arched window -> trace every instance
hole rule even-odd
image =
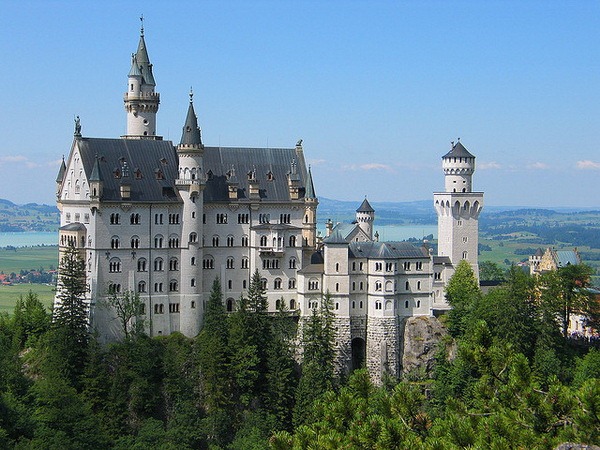
[[[293,235],[289,237],[289,247],[295,247],[296,245],[296,236]]]
[[[146,259],[144,258],[139,258],[137,264],[137,268],[138,272],[145,272],[146,270]]]
[[[234,258],[232,257],[228,257],[226,261],[226,268],[229,269],[234,269]]]
[[[241,239],[241,243],[242,247],[248,247],[249,243],[249,241],[248,236],[244,235]]]
[[[132,249],[136,249],[139,248],[139,240],[140,240],[138,236],[132,236],[131,241],[131,247]]]
[[[290,278],[288,281],[288,289],[295,289],[296,287],[296,279],[294,278]]]
[[[193,266],[197,265],[196,264],[196,257],[191,257],[190,261],[190,265]]]
[[[118,249],[120,246],[120,241],[118,236],[112,236],[111,239],[111,249]]]
[[[232,298],[228,298],[226,302],[226,311],[229,312],[233,312],[234,306],[234,299]]]
[[[212,246],[214,247],[218,247],[219,245],[219,237],[218,235],[214,235],[212,239]]]
[[[393,290],[393,282],[391,281],[386,281],[385,290],[388,292],[392,292]]]
[[[295,310],[296,308],[296,303],[295,299],[291,299],[290,302],[290,310]]]
[[[295,257],[291,257],[289,261],[289,268],[292,269],[296,269],[297,263],[297,261]]]
[[[138,284],[138,292],[141,293],[145,293],[146,291],[146,282],[144,281],[139,281]]]
[[[232,235],[228,235],[227,238],[227,246],[229,247],[233,247],[234,245],[234,236]]]
[[[130,217],[130,224],[136,224],[134,225],[140,224],[140,214],[136,213],[132,213]]]
[[[189,242],[192,243],[198,242],[197,241],[197,233],[193,232],[189,234]]]
[[[174,257],[169,260],[169,270],[171,271],[175,271],[179,270],[178,261],[178,259]]]
[[[109,272],[112,273],[120,273],[121,271],[121,260],[118,258],[111,258],[109,262]]]
[[[244,269],[248,269],[249,267],[249,259],[247,257],[243,257],[241,261],[241,268]]]
[[[409,308],[409,302],[407,299],[405,302],[405,308]]]
[[[421,290],[421,281],[417,281],[417,290]]]
[[[214,259],[212,256],[208,255],[204,257],[203,262],[203,269],[214,269]]]
[[[178,291],[178,284],[177,280],[172,279],[169,283],[169,290],[170,292],[174,292]]]
[[[163,259],[161,258],[156,258],[154,261],[154,271],[163,271]]]
[[[111,225],[120,224],[120,217],[119,213],[111,213],[110,218],[110,223]]]
[[[156,235],[154,239],[154,247],[157,248],[162,248],[163,244],[163,236],[161,235]]]
[[[266,247],[267,245],[267,237],[263,235],[263,236],[260,237],[260,246],[262,247]]]
[[[382,282],[380,281],[376,281],[375,284],[375,290],[377,291],[381,291],[382,289]]]
[[[274,290],[281,290],[282,288],[282,282],[281,278],[275,278],[274,283]]]
[[[405,284],[405,290],[408,290],[406,291],[410,290],[410,286],[409,281],[406,281]]]
[[[192,278],[190,281],[190,285],[191,287],[195,287],[196,286],[196,282],[195,278]]]
[[[339,263],[336,263],[335,266],[335,271],[338,272],[339,272],[339,267],[340,267]]]
[[[174,235],[169,236],[169,240],[168,244],[169,248],[178,248],[179,246],[179,240],[178,236]]]
[[[261,281],[261,288],[264,290],[268,289],[267,288],[267,280],[266,278],[262,278]]]
[[[464,259],[468,259],[468,252],[466,251],[464,251],[462,257]]]
[[[319,288],[319,283],[318,279],[314,278],[309,279],[308,288],[310,290],[318,290]]]

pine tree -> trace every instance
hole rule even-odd
[[[478,303],[481,297],[481,292],[475,275],[469,263],[465,260],[461,260],[457,266],[445,289],[446,295],[446,299],[452,308],[448,313],[448,328],[451,334],[455,337],[463,335],[466,331],[472,321],[471,316],[474,309]]]
[[[59,266],[59,273],[57,285],[56,305],[53,312],[53,318],[52,331],[50,336],[51,356],[56,356],[54,368],[63,373],[72,383],[77,384],[78,378],[82,373],[85,363],[90,336],[88,317],[88,305],[85,299],[85,295],[87,291],[85,265],[76,248],[72,245],[67,248],[62,257]]]
[[[128,290],[123,293],[112,292],[106,301],[107,305],[115,311],[118,320],[125,339],[133,338],[144,332],[144,322],[141,316],[143,305],[144,305],[138,293]]]

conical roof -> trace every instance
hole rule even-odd
[[[181,139],[180,145],[202,145],[200,128],[198,126],[197,117],[195,113],[192,99],[194,94],[190,93],[190,101]]]
[[[313,181],[312,176],[311,169],[309,165],[308,172],[308,178],[305,189],[305,198],[308,198],[315,199],[316,197]]]
[[[142,76],[140,69],[138,64],[136,55],[134,54],[132,57],[132,65],[130,71],[128,75],[129,77],[136,76]]]
[[[137,51],[135,55],[135,59],[137,62],[138,67],[143,77],[143,82],[150,85],[155,86],[155,81],[152,72],[152,65],[150,62],[143,33],[141,33]]]
[[[90,175],[90,177],[89,181],[99,181],[101,180],[100,175],[99,159],[96,157],[92,171]]]
[[[475,156],[470,153],[463,145],[460,141],[460,140],[455,144],[454,144],[450,152],[449,152],[441,158],[460,157],[475,158]]]
[[[363,212],[368,213],[375,212],[375,211],[371,206],[368,201],[366,197],[360,206],[356,211],[357,212]]]
[[[56,180],[57,183],[62,183],[66,170],[66,166],[65,161],[63,156],[63,158],[61,164]]]

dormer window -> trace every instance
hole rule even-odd
[[[156,179],[160,180],[164,179],[164,175],[162,171],[163,170],[157,169],[156,168],[155,173]]]
[[[209,170],[207,173],[207,180],[212,180],[213,178],[213,174],[212,170]]]
[[[140,169],[138,168],[137,168],[134,173],[135,180],[136,179],[142,179],[142,173]]]
[[[267,176],[267,181],[272,181],[274,180],[274,176],[272,172],[273,171],[269,171],[266,176]]]
[[[168,161],[164,158],[161,158],[160,161],[163,165],[167,165]]]
[[[118,168],[116,168],[113,172],[114,176],[116,179],[120,179],[121,177],[121,170]]]

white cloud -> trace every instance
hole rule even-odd
[[[316,166],[321,165],[326,163],[326,160],[324,159],[309,159],[308,161],[309,165],[314,166]]]
[[[551,167],[547,164],[542,162],[534,162],[536,163],[529,164],[527,167],[531,169],[543,170],[548,169]]]
[[[585,170],[599,170],[600,168],[600,162],[597,162],[589,160],[580,160],[582,161],[577,161],[576,166],[578,169]]]
[[[491,169],[494,170],[501,169],[502,167],[498,162],[492,161],[493,162],[489,162],[479,163],[477,166],[478,169],[485,170]]]
[[[21,162],[28,161],[26,157],[22,155],[9,155],[7,156],[0,156],[0,162],[13,163],[17,162]]]
[[[368,163],[364,164],[354,164],[341,166],[343,171],[354,171],[361,170],[365,171],[378,170],[383,170],[393,172],[393,168],[389,165],[378,163]]]

